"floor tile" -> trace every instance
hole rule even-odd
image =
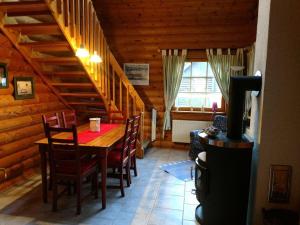
[[[183,217],[187,219],[193,219],[187,212],[187,206],[184,207],[184,203],[194,204],[195,196],[191,196],[188,191],[191,189],[191,184],[184,182],[161,170],[159,166],[167,162],[178,160],[186,160],[187,156],[187,152],[168,149],[153,148],[148,151],[144,159],[137,161],[138,169],[138,177],[132,176],[132,186],[125,188],[125,197],[121,197],[120,190],[116,189],[107,189],[107,209],[101,210],[101,198],[95,199],[90,195],[82,204],[82,214],[78,216],[75,215],[76,196],[63,196],[58,202],[58,212],[51,212],[51,191],[49,194],[49,199],[50,203],[46,204],[42,203],[41,196],[41,179],[40,175],[29,177],[26,183],[18,184],[10,189],[0,193],[0,225],[106,225],[182,225],[183,222],[190,225],[188,220],[183,221]],[[89,193],[90,187],[88,183],[84,189],[84,193]],[[108,183],[118,183],[117,179],[108,179]]]
[[[183,207],[184,197],[180,196],[159,196],[155,205],[155,207],[160,208],[168,209],[183,210]]]
[[[182,213],[184,213],[180,210],[164,209],[155,208],[152,212],[149,219],[148,225],[182,225]]]
[[[184,208],[183,219],[186,220],[195,220],[195,210],[198,205],[196,205],[184,204]]]

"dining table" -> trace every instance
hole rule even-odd
[[[86,153],[86,155],[96,155],[99,161],[101,177],[102,208],[105,209],[106,207],[106,189],[107,167],[107,160],[108,152],[112,149],[114,145],[122,139],[125,133],[125,124],[101,124],[100,132],[94,132],[90,131],[90,124],[86,123],[77,127],[78,137],[78,145],[80,149]],[[44,138],[35,142],[39,146],[39,150],[41,161],[40,166],[41,164],[42,190],[42,197],[44,202],[47,203],[48,201],[48,184],[47,171],[49,159],[48,148],[48,138]],[[66,133],[62,132],[54,135],[53,137],[62,139],[66,139],[71,138],[70,133]]]

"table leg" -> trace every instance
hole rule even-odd
[[[44,149],[48,146],[45,147],[44,145],[39,145],[39,149],[41,161],[41,168],[42,186],[42,196],[44,203],[47,203],[47,194],[48,196],[47,189],[47,162],[46,149]]]
[[[107,170],[107,153],[106,156],[101,158],[101,183],[102,199],[102,209],[105,209],[106,207],[106,186]]]

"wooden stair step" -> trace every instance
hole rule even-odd
[[[44,1],[27,1],[25,2],[1,2],[0,5],[0,11],[8,14],[6,15],[8,16],[19,16],[38,15],[49,14],[49,9]]]
[[[76,106],[76,105],[79,106],[104,106],[104,103],[100,102],[68,102],[69,105]]]
[[[51,83],[52,86],[59,87],[75,88],[87,88],[85,87],[89,88],[93,87],[93,84],[91,83]]]
[[[3,26],[8,29],[12,29],[21,33],[21,34],[28,35],[53,35],[62,34],[62,33],[57,23],[30,23],[28,24],[7,24]]]
[[[76,57],[32,57],[33,60],[40,63],[54,64],[59,65],[78,65],[79,63],[78,58]]]
[[[60,71],[58,72],[49,72],[45,73],[48,75],[59,76],[71,76],[69,77],[78,76],[87,76],[86,72],[82,71]]]
[[[57,51],[70,51],[72,50],[68,42],[66,41],[42,41],[40,42],[26,42],[28,43],[22,42],[18,44],[21,46],[23,46],[35,51],[46,51],[50,52]]]
[[[83,92],[80,92],[76,93],[60,93],[61,96],[66,97],[100,97],[100,95],[96,93]]]

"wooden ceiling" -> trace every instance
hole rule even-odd
[[[188,48],[188,57],[199,58],[203,60],[206,56],[204,51],[197,51],[207,48],[230,48],[245,47],[250,45],[255,41],[256,35],[256,31],[258,0],[93,0],[100,22],[109,45],[113,53],[120,64],[131,62],[138,63],[148,63],[150,66],[150,86],[134,86],[143,100],[148,110],[153,107],[158,110],[158,127],[162,127],[162,120],[164,108],[162,62],[160,49],[179,49]],[[145,118],[145,126],[150,125],[150,118]]]
[[[99,16],[104,32],[112,50],[122,59],[131,54],[142,54],[146,57],[145,53],[160,49],[178,48],[197,49],[212,48],[243,47],[248,45],[255,41],[258,0],[153,0],[120,0],[116,1],[108,0],[94,0],[94,4]]]

